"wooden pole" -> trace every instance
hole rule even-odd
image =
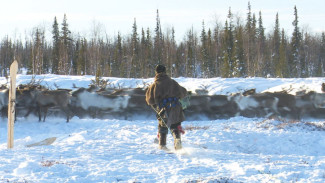
[[[13,148],[14,144],[14,129],[15,111],[16,92],[16,76],[18,69],[18,63],[19,62],[15,61],[11,64],[10,69],[10,83],[9,94],[8,113],[8,141],[7,145],[8,149],[9,149]]]

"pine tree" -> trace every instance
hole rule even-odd
[[[229,42],[231,35],[230,37],[231,32],[230,32],[228,24],[228,20],[226,20],[225,27],[224,26],[223,41],[223,48],[222,46],[223,52],[223,56],[221,70],[221,76],[227,78],[231,76],[231,57],[232,53],[230,52],[232,48],[230,47],[232,46]]]
[[[243,39],[244,29],[239,20],[237,21],[237,25],[235,29],[235,34],[234,53],[235,56],[234,61],[234,76],[237,77],[246,76],[246,70],[245,66],[246,62],[245,63],[244,46]]]
[[[136,77],[136,78],[140,77],[140,69],[138,69],[142,66],[140,66],[139,55],[139,39],[137,31],[137,27],[136,20],[135,18],[134,21],[132,28],[133,29],[132,34],[131,45],[131,63],[129,64],[130,70],[130,76],[132,77]]]
[[[207,45],[208,52],[209,66],[209,77],[216,77],[216,67],[215,63],[216,57],[216,50],[214,42],[215,43],[213,40],[213,37],[211,29],[208,30]]]
[[[141,77],[145,77],[146,73],[146,68],[148,64],[147,62],[146,47],[146,34],[144,28],[142,28],[141,31],[141,36],[139,50],[140,48],[139,52],[140,52],[139,59],[139,63],[140,69],[139,67],[140,75]]]
[[[248,5],[248,9],[246,21],[245,32],[246,32],[245,37],[246,37],[245,40],[246,58],[246,65],[247,73],[250,77],[252,74],[252,67],[253,69],[252,62],[252,42],[252,37],[251,37],[253,30],[253,20],[251,10],[251,5],[249,0]]]
[[[71,62],[73,58],[72,47],[73,39],[72,41],[71,35],[71,31],[69,30],[69,26],[67,22],[67,18],[65,13],[64,15],[61,30],[61,47],[60,51],[61,55],[60,59],[61,63],[61,69],[60,67],[61,74],[71,74],[72,67],[72,63]]]
[[[209,69],[210,65],[209,62],[208,47],[207,33],[206,35],[204,20],[202,23],[202,29],[200,39],[201,37],[201,45],[200,52],[201,60],[202,72],[203,77],[209,77],[209,73],[210,73]]]
[[[156,64],[156,63],[153,57],[153,46],[152,39],[151,35],[150,30],[151,29],[147,28],[146,35],[146,49],[147,61],[148,65],[146,66],[147,68],[146,77],[153,77],[155,75],[153,67],[154,68]]]
[[[60,57],[60,35],[59,28],[56,16],[54,19],[54,22],[52,26],[52,35],[53,43],[52,60],[52,73],[54,74],[58,74],[58,68]]]
[[[175,35],[175,31],[173,27],[170,29],[168,28],[165,35],[164,46],[164,60],[166,61],[166,65],[167,71],[171,77],[172,75],[173,77],[175,70],[174,64],[176,57],[176,46]]]
[[[164,64],[163,57],[163,38],[162,34],[160,21],[159,14],[159,10],[157,9],[156,26],[155,30],[154,45],[154,50],[153,57],[154,61],[158,64]]]
[[[295,18],[292,24],[294,26],[294,30],[292,34],[290,48],[291,46],[291,54],[289,59],[289,63],[290,71],[292,72],[291,77],[300,77],[300,76],[305,74],[305,68],[302,68],[300,54],[300,50],[301,46],[302,38],[300,30],[298,26],[298,15],[296,5],[294,8],[294,14]]]
[[[224,30],[223,45],[223,62],[222,71],[221,73],[222,77],[233,77],[234,75],[234,69],[236,69],[236,65],[237,66],[234,61],[234,42],[233,29],[233,25],[232,21],[233,17],[231,12],[231,8],[229,8],[228,15],[228,19],[226,22]],[[228,21],[229,19],[229,23],[228,25]]]
[[[9,74],[9,68],[11,64],[14,59],[14,50],[12,41],[7,35],[2,41],[0,47],[1,45],[0,54],[0,67],[1,71],[0,76],[8,76]],[[29,58],[28,60],[30,60]]]
[[[279,63],[276,70],[276,76],[279,77],[289,77],[289,70],[287,62],[287,42],[285,37],[285,33],[284,29],[282,29],[281,40],[279,56]]]
[[[193,26],[192,29],[189,30],[187,34],[186,46],[185,55],[185,76],[188,77],[198,77],[198,70],[199,68],[197,66],[197,51],[196,53],[197,45],[197,37],[194,31]]]
[[[266,43],[265,29],[263,25],[262,14],[260,10],[259,15],[257,33],[257,69],[257,76],[262,77],[263,75],[263,69],[268,61],[268,59],[266,59],[267,52]]]
[[[275,73],[274,73],[276,77],[280,77],[280,76],[276,74],[282,73],[282,68],[280,65],[280,32],[279,17],[277,12],[276,17],[275,26],[274,28],[273,35],[271,61],[272,59],[272,63],[266,65],[266,68],[265,73],[267,77],[268,75],[273,76],[273,69]]]
[[[214,29],[214,36],[213,34],[214,46],[213,51],[215,54],[214,62],[215,70],[215,76],[219,77],[221,76],[221,72],[223,56],[222,50],[223,52],[222,45],[222,26],[218,26],[220,25],[217,23],[215,28]]]
[[[126,71],[125,70],[125,65],[123,59],[123,51],[122,42],[122,38],[120,34],[120,32],[118,32],[117,39],[115,44],[115,48],[114,57],[112,68],[112,76],[115,77],[122,77],[124,76]]]
[[[36,28],[34,35],[33,45],[32,50],[32,74],[37,75],[42,74],[43,70],[43,61],[44,39],[44,32],[42,31],[38,28]]]
[[[319,52],[319,56],[318,56],[319,58],[318,67],[316,76],[321,77],[325,76],[324,75],[325,65],[325,32],[322,32],[321,37],[320,48]]]

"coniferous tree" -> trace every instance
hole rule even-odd
[[[208,50],[208,46],[207,33],[206,35],[204,20],[202,23],[202,29],[200,39],[201,37],[201,46],[200,51],[201,61],[202,73],[203,71],[202,76],[205,77],[209,77],[209,73],[210,73],[209,69],[210,69]]]
[[[56,16],[54,19],[54,22],[52,26],[52,40],[53,44],[52,59],[52,73],[54,74],[58,74],[58,68],[60,57],[60,35],[59,28]]]
[[[318,57],[319,57],[317,73],[316,76],[320,77],[324,76],[325,64],[325,32],[322,32],[321,37],[320,48]]]
[[[176,49],[175,32],[173,26],[171,29],[167,29],[167,30],[164,43],[165,47],[164,52],[164,59],[166,62],[167,71],[168,71],[170,76],[173,76],[175,71],[175,68],[173,62],[175,61],[176,57]]]
[[[146,77],[150,77],[154,76],[154,72],[153,68],[155,67],[156,63],[153,56],[153,45],[152,40],[151,33],[149,28],[147,28],[146,35],[146,47],[147,63],[148,63],[147,68]]]
[[[301,33],[298,24],[298,15],[296,5],[294,8],[294,14],[295,18],[292,24],[294,26],[294,30],[292,34],[290,48],[291,46],[291,52],[289,60],[289,64],[291,73],[291,77],[300,77],[301,75],[305,75],[305,68],[302,68],[300,55],[300,51],[302,39]]]
[[[256,75],[260,77],[264,76],[263,73],[264,67],[265,69],[266,62],[268,62],[268,59],[266,58],[267,54],[266,42],[265,29],[263,25],[262,14],[260,10],[259,15],[257,33],[257,44],[256,48],[257,54],[257,60]]]
[[[273,71],[272,73],[273,69],[275,73],[274,73],[276,77],[280,77],[278,74],[282,75],[281,74],[283,69],[280,64],[280,32],[279,17],[277,12],[276,17],[275,26],[273,31],[272,44],[271,61],[273,62],[266,66],[266,70],[265,76],[273,76]]]
[[[246,21],[245,32],[246,32],[245,37],[246,37],[245,39],[246,57],[246,65],[247,75],[251,76],[252,75],[252,71],[253,65],[252,56],[253,54],[251,48],[252,50],[252,40],[253,24],[253,19],[251,9],[251,5],[249,0],[248,5],[248,9]]]
[[[143,77],[147,76],[146,75],[146,68],[148,63],[147,63],[146,46],[146,34],[144,29],[142,27],[141,32],[140,47],[139,46],[140,52],[139,59],[139,63],[140,69],[139,67],[140,72],[140,76]]]
[[[193,27],[188,31],[187,35],[185,55],[185,76],[190,77],[198,77],[198,71],[199,69],[197,61],[197,51],[196,53],[197,45],[197,37],[193,29]]]
[[[229,48],[230,45],[228,43],[230,35],[229,27],[228,24],[228,20],[226,20],[225,26],[224,28],[222,48],[223,52],[222,62],[221,71],[221,77],[223,77],[227,78],[231,76],[231,64],[230,60],[231,54],[228,52],[230,51]]]
[[[240,20],[238,17],[237,24],[235,30],[235,34],[234,53],[234,62],[235,64],[233,74],[236,77],[246,76],[245,60],[244,49],[243,37],[244,35],[244,29],[240,22]]]
[[[171,63],[171,72],[170,76],[172,77],[176,77],[177,75],[176,76],[177,70],[176,72],[176,67],[175,63],[177,58],[177,46],[175,36],[175,31],[174,27],[172,27],[172,31],[171,46],[170,65]]]
[[[115,77],[121,77],[125,71],[125,67],[123,63],[123,51],[122,42],[122,38],[120,34],[120,32],[118,32],[117,39],[115,42],[115,46],[114,57],[112,65],[112,76]]]
[[[34,35],[33,41],[32,54],[32,61],[31,59],[32,65],[32,73],[33,75],[37,75],[42,74],[43,70],[43,61],[44,39],[44,31],[42,31],[38,28],[36,28]]]
[[[222,71],[221,73],[222,77],[233,77],[234,75],[234,70],[236,67],[237,66],[234,61],[234,45],[233,26],[233,16],[231,12],[231,8],[229,8],[228,14],[228,18],[226,22],[224,30],[223,45],[223,62]],[[228,21],[229,19],[229,23],[228,25]]]
[[[214,49],[213,47],[215,54],[214,62],[215,70],[215,76],[221,76],[221,70],[223,54],[222,51],[223,51],[222,46],[222,29],[217,22],[215,29],[214,27]]]
[[[208,30],[207,41],[208,56],[209,62],[209,73],[208,77],[216,77],[216,67],[215,63],[216,57],[216,52],[215,54],[216,50],[214,42],[215,43],[213,40],[213,37],[211,29]]]
[[[130,68],[130,75],[131,77],[135,77],[137,78],[141,76],[139,74],[140,72],[139,68],[142,66],[140,66],[139,55],[139,39],[137,31],[137,28],[136,19],[134,19],[134,22],[132,27],[133,31],[132,30],[131,48],[131,63],[129,64]]]
[[[153,56],[154,62],[156,62],[158,64],[164,64],[163,57],[163,37],[161,27],[159,14],[159,10],[157,10],[156,23],[155,33],[154,42],[154,51]]]
[[[251,30],[251,34],[249,35],[251,40],[250,43],[250,52],[251,52],[250,56],[250,60],[251,64],[250,65],[251,67],[249,71],[251,77],[252,76],[256,76],[257,66],[257,53],[256,49],[257,41],[256,42],[257,34],[257,22],[256,18],[255,13],[253,13],[252,24]]]
[[[65,13],[64,15],[61,30],[61,59],[63,72],[61,71],[64,74],[72,74],[73,60],[73,40],[71,35],[71,31],[69,30],[69,26],[67,22],[67,17]]]
[[[14,58],[14,52],[12,40],[7,36],[2,40],[1,44],[0,59],[0,67],[1,71],[0,75],[3,76],[7,77],[9,74],[8,70]]]
[[[281,42],[279,50],[279,65],[275,68],[277,68],[276,72],[277,70],[276,76],[279,77],[289,77],[289,70],[287,60],[287,41],[285,36],[285,32],[283,28],[282,30],[281,38]]]

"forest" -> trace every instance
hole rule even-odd
[[[266,77],[289,78],[323,77],[325,68],[325,32],[315,33],[300,27],[297,7],[292,8],[292,19],[293,32],[287,32],[279,25],[279,14],[275,14],[274,27],[267,33],[263,24],[262,12],[255,13],[251,11],[251,5],[248,1],[246,17],[236,16],[229,8],[226,22],[216,22],[212,28],[207,28],[203,19],[201,31],[197,31],[190,27],[184,35],[184,39],[180,41],[175,41],[175,31],[174,27],[163,29],[160,23],[159,10],[156,11],[156,24],[154,28],[137,28],[136,17],[130,28],[130,34],[122,36],[120,32],[115,36],[108,35],[95,28],[89,37],[82,36],[77,32],[71,32],[69,28],[68,19],[65,13],[61,23],[54,17],[50,36],[46,33],[45,28],[35,27],[25,39],[13,39],[7,36],[1,39],[0,46],[0,77],[8,76],[8,68],[13,60],[18,60],[20,68],[26,68],[27,74],[92,75],[110,77],[137,78],[146,78],[154,76],[154,68],[157,63],[166,65],[168,74],[173,77],[183,77],[204,78],[221,77],[225,78],[238,77]]]

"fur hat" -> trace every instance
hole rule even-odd
[[[160,65],[160,64],[156,66],[155,69],[156,74],[157,73],[161,73],[166,72],[166,67],[164,65]]]

